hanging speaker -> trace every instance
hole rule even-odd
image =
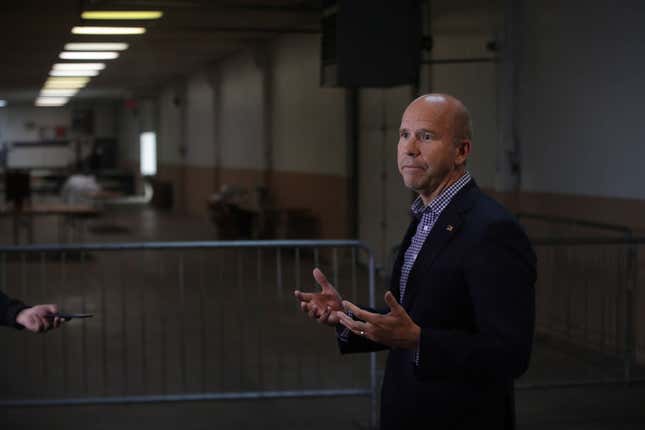
[[[322,22],[321,71],[321,85],[335,87],[385,87],[417,83],[419,74],[422,45],[422,15],[419,0],[329,0],[324,2]]]

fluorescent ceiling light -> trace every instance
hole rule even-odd
[[[95,35],[136,35],[145,33],[146,29],[143,27],[106,27],[84,26],[77,26],[72,29],[72,34]]]
[[[51,77],[44,83],[44,88],[53,89],[76,89],[83,88],[89,82],[89,78],[85,77]]]
[[[44,83],[46,84],[42,87],[45,89],[79,89],[83,88],[88,84],[82,83],[75,84],[71,83]]]
[[[6,100],[0,100],[0,107],[5,107],[7,104]]]
[[[65,97],[39,97],[35,102],[36,107],[37,106],[62,106],[66,104],[68,102],[69,98]]]
[[[53,70],[101,70],[105,69],[105,63],[57,63],[53,65]]]
[[[64,48],[67,51],[122,51],[127,49],[129,45],[126,43],[67,43]]]
[[[87,77],[51,77],[47,79],[46,83],[58,83],[79,84],[84,84],[88,83],[90,79]]]
[[[45,88],[41,90],[40,95],[42,97],[72,97],[78,93],[79,89],[61,89],[49,88]]]
[[[51,70],[49,74],[50,76],[59,77],[91,77],[98,76],[99,71],[95,70]]]
[[[135,20],[158,19],[163,16],[163,12],[159,11],[86,11],[81,14],[82,19],[93,20],[91,19],[102,20]]]
[[[69,52],[65,51],[60,53],[59,58],[67,60],[107,60],[114,59],[118,58],[119,54],[118,52],[113,52],[107,51],[103,52],[83,51]]]

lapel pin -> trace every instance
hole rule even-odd
[[[452,232],[454,228],[452,225],[448,225],[447,224],[446,229],[448,232]]]

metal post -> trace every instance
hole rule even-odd
[[[370,356],[370,428],[375,429],[377,428],[377,387],[376,364],[376,353],[371,351]],[[374,309],[375,306],[375,264],[373,255],[370,251],[369,256],[369,306]]]

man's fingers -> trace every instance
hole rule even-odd
[[[320,286],[322,288],[323,292],[329,292],[329,290],[333,288],[321,270],[317,268],[316,267],[313,271],[313,276],[316,281]]]
[[[317,309],[315,305],[311,304],[308,307],[308,316],[311,318],[316,318],[316,313]]]
[[[355,334],[362,337],[371,337],[370,329],[371,325],[368,323],[363,322],[354,320],[345,314],[341,312],[337,312],[336,314],[339,318],[339,322]]]
[[[328,321],[329,317],[331,313],[331,310],[328,306],[320,315],[317,319],[318,323],[322,324],[326,324]]]
[[[352,303],[348,301],[343,301],[343,306],[346,311],[350,311],[352,313],[358,318],[364,321],[369,322],[374,322],[383,316],[382,315],[369,312],[361,309]]]
[[[42,311],[43,309],[45,315],[50,315],[58,313],[58,306],[54,304],[45,304],[47,305],[42,305]]]
[[[298,290],[295,290],[294,293],[295,297],[302,302],[310,302],[313,297],[313,293],[305,293]]]
[[[404,310],[390,291],[387,291],[384,297],[385,301],[389,307],[393,312],[398,312]]]
[[[41,332],[49,330],[50,326],[50,323],[48,319],[44,316],[40,315],[36,315],[37,318],[39,323],[39,330],[37,331]]]

